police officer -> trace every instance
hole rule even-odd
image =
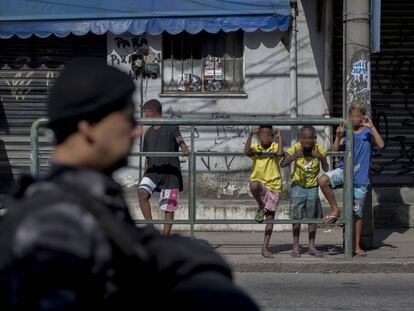
[[[135,123],[132,97],[135,87],[129,76],[95,59],[77,59],[69,63],[57,79],[51,91],[48,105],[49,127],[53,130],[56,140],[53,155],[53,162],[47,176],[38,180],[23,177],[7,215],[0,221],[0,270],[2,286],[1,310],[144,310],[166,308],[174,310],[256,310],[256,306],[250,298],[232,284],[230,269],[223,259],[206,244],[179,236],[164,237],[152,228],[137,228],[132,221],[120,187],[110,176],[117,169],[124,166],[134,140],[142,134],[141,128]]]

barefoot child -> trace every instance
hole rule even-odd
[[[384,148],[384,142],[371,120],[366,114],[366,109],[362,103],[357,102],[352,104],[349,110],[349,118],[353,126],[353,166],[354,200],[353,204],[354,224],[355,233],[354,235],[355,255],[365,257],[366,253],[360,246],[363,222],[363,213],[366,196],[370,182],[369,176],[371,159],[371,144],[373,140],[379,149]],[[319,179],[319,184],[323,192],[331,207],[331,213],[324,218],[324,223],[334,223],[341,214],[332,189],[342,185],[344,178],[343,169],[344,165],[341,160],[338,168],[323,175]],[[336,137],[333,146],[333,151],[337,151],[343,147],[345,134],[344,126],[340,125],[336,131]]]
[[[276,129],[274,132],[272,126],[262,126],[252,131],[248,136],[245,147],[245,154],[249,156],[253,161],[251,172],[250,185],[250,189],[253,196],[259,204],[258,211],[255,218],[256,222],[262,222],[265,216],[268,219],[274,219],[276,209],[278,205],[280,194],[282,190],[282,181],[279,164],[280,158],[283,154],[283,143],[280,131]],[[266,258],[273,258],[273,254],[269,251],[269,244],[273,228],[273,224],[266,224],[265,231],[264,242],[262,248],[262,256]],[[251,144],[253,134],[257,134],[259,142],[255,144]],[[261,153],[273,153],[275,156],[260,156]],[[272,141],[275,135],[278,139],[278,143]]]
[[[326,158],[326,150],[320,145],[316,143],[316,132],[314,127],[310,126],[303,126],[299,132],[299,142],[289,148],[281,164],[284,168],[294,161],[294,168],[292,176],[290,219],[322,219],[322,210],[318,192],[318,176],[321,164],[324,171],[329,170],[329,165]],[[323,254],[315,248],[315,241],[317,224],[308,224],[309,242],[309,255],[322,258]],[[293,247],[291,255],[294,258],[300,257],[300,246],[299,241],[301,224],[293,224]]]
[[[183,183],[179,159],[178,157],[154,157],[148,156],[145,162],[145,173],[139,185],[138,191],[139,204],[145,220],[152,220],[151,208],[149,200],[154,191],[160,191],[160,196],[159,206],[165,213],[165,220],[174,220],[174,213],[178,205],[179,192],[182,191]],[[185,156],[189,154],[189,150],[182,137],[178,126],[172,126],[156,125],[151,127],[145,132],[143,147],[143,152],[177,152],[180,146]],[[162,107],[159,101],[155,100],[151,100],[144,104],[144,118],[162,118]],[[164,224],[163,235],[169,235],[173,224]]]

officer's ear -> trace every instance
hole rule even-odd
[[[88,143],[93,143],[94,141],[94,134],[93,136],[94,129],[93,125],[88,122],[89,121],[83,120],[78,122],[78,130],[81,135],[85,137],[86,141],[90,142]]]

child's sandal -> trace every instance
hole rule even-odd
[[[274,258],[274,255],[267,249],[262,249],[262,256],[265,258],[269,258],[267,259]]]
[[[266,214],[266,212],[263,208],[262,210],[260,210],[256,213],[255,220],[256,222],[261,223],[263,222],[265,214]]]
[[[323,253],[320,251],[316,249],[312,251],[310,251],[307,253],[311,256],[313,256],[319,258],[320,258],[324,257]]]
[[[300,251],[295,249],[293,249],[291,253],[291,257],[294,258],[300,258],[301,256]]]
[[[367,253],[363,250],[358,250],[360,251],[354,251],[354,255],[357,257],[367,257]]]

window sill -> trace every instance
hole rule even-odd
[[[247,93],[172,93],[164,92],[166,93],[160,93],[158,97],[165,98],[171,97],[176,98],[246,98],[248,97]]]

